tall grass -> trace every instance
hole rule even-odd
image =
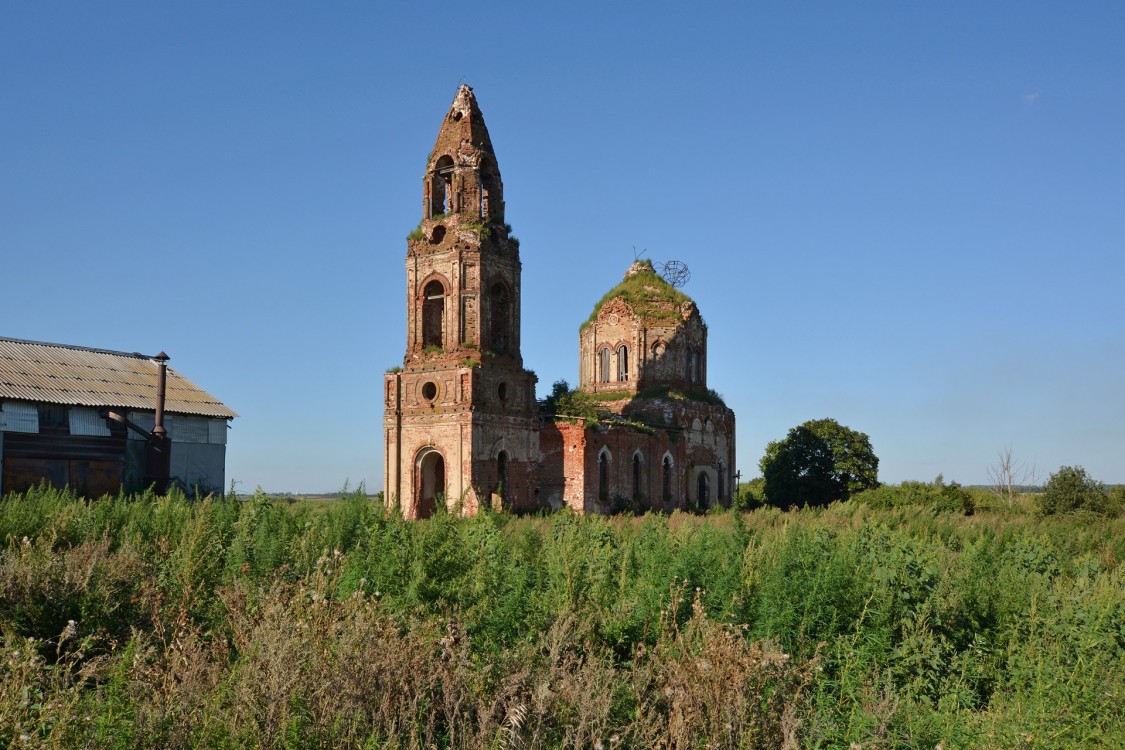
[[[357,492],[317,512],[273,502],[260,493],[245,500],[146,495],[85,500],[43,487],[0,500],[0,663],[0,745],[70,747],[416,747],[421,748],[646,747],[1119,747],[1125,732],[1125,615],[1125,521],[1086,514],[1045,518],[1018,512],[846,503],[815,510],[604,518],[569,515],[523,518],[485,512],[472,519],[440,514],[424,522],[406,522]]]

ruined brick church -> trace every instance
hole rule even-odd
[[[694,301],[663,279],[646,260],[633,263],[622,281],[602,298],[579,333],[579,400],[598,407],[596,416],[567,414],[565,409],[544,409],[535,397],[536,376],[524,367],[520,349],[521,269],[519,245],[506,221],[502,182],[493,147],[472,88],[462,85],[443,121],[423,179],[423,220],[409,238],[406,257],[407,341],[403,365],[385,375],[385,497],[409,518],[427,518],[440,504],[473,515],[484,505],[520,513],[569,507],[580,513],[705,508],[730,502],[734,476],[735,416],[707,386],[707,328]]]

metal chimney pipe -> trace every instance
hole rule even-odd
[[[166,435],[166,430],[164,426],[164,415],[166,398],[167,362],[170,358],[165,352],[161,352],[153,358],[158,362],[158,381],[154,422],[153,435],[163,439]]]

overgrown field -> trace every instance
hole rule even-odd
[[[272,504],[266,497],[188,501],[179,495],[83,501],[50,488],[0,500],[0,662],[0,745],[16,747],[670,748],[1121,747],[1125,744],[1125,520],[1087,514],[1041,517],[1015,510],[937,511],[919,506],[875,509],[860,503],[835,504],[825,509],[625,518],[446,516],[405,523],[359,494],[316,512]]]

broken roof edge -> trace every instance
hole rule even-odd
[[[649,323],[663,321],[678,326],[691,316],[683,314],[684,307],[690,305],[698,316],[698,307],[692,298],[672,285],[655,271],[650,260],[643,259],[633,262],[620,282],[602,296],[587,319],[579,327],[580,333],[596,322],[603,307],[615,299],[619,299],[640,319]],[[665,306],[679,309],[673,313],[670,309],[662,310],[660,314],[656,314],[656,308]]]

